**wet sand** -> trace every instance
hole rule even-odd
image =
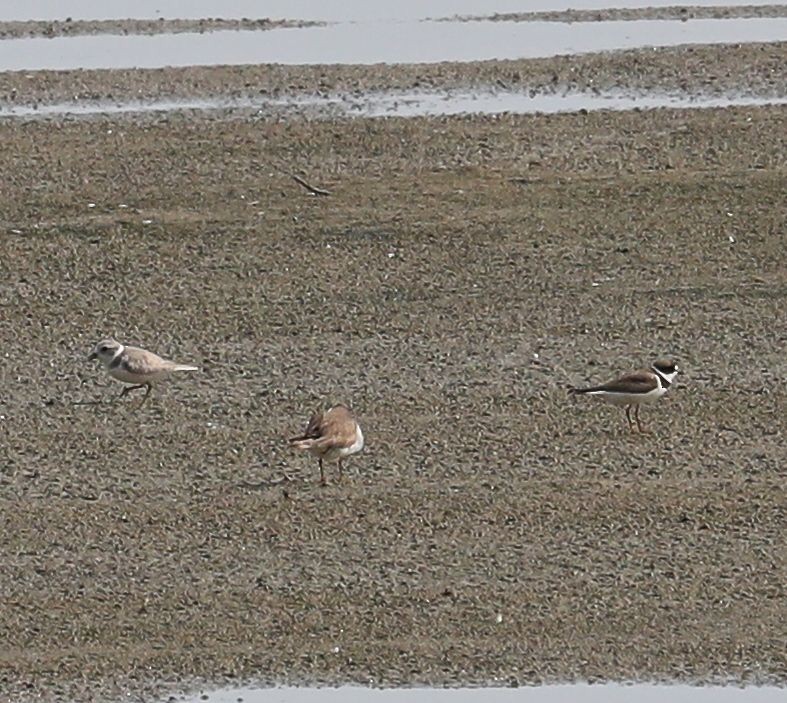
[[[784,212],[786,109],[768,107],[711,110],[368,120],[162,117],[0,122],[2,185],[0,468],[0,698],[11,701],[91,701],[170,693],[201,681],[464,685],[612,679],[787,683],[785,648],[785,331]],[[675,390],[643,414],[651,433],[629,434],[620,410],[567,397],[567,386],[599,380],[658,355],[674,355],[683,370]],[[315,407],[340,400],[353,404],[369,442],[341,482],[320,488],[316,464],[285,445]],[[201,367],[202,372],[161,385],[138,412],[84,355],[107,333]],[[424,68],[312,69],[299,72],[268,68],[270,86],[354,85],[360,72],[369,82],[412,83]],[[753,62],[712,72],[719,83],[784,81],[770,70],[785,50],[780,46],[741,49]],[[34,85],[52,95],[77,76],[0,76],[5,94]],[[650,51],[641,61],[628,54],[633,77],[645,63],[675,80],[693,72]],[[225,76],[263,75],[252,68],[195,73],[194,91]],[[138,75],[152,93],[184,76],[164,71]],[[112,92],[134,73],[83,74]],[[332,193],[312,197],[290,174]],[[433,76],[459,76],[459,67],[441,66]],[[532,76],[551,76],[542,62],[531,62]],[[500,70],[503,82],[523,78]],[[482,64],[471,75],[496,72]]]
[[[0,38],[76,36],[103,34],[138,35],[190,32],[206,32],[224,30],[262,30],[289,27],[319,26],[325,23],[305,20],[287,20],[264,18],[227,19],[223,18],[175,19],[74,20],[69,18],[61,20],[0,21]],[[448,21],[511,21],[594,22],[622,20],[679,19],[683,20],[782,17],[787,16],[787,6],[775,4],[724,6],[715,7],[693,6],[626,8],[606,8],[594,10],[567,10],[517,13],[500,13],[484,16],[437,17],[432,19]]]
[[[509,61],[407,65],[331,66],[227,66],[105,71],[101,70],[16,72],[0,73],[0,102],[8,106],[50,104],[77,101],[179,100],[203,97],[240,99],[267,96],[274,98],[303,95],[361,94],[382,91],[412,91],[433,89],[479,91],[499,90],[544,93],[611,91],[779,96],[787,95],[787,42],[726,46],[691,46]]]
[[[145,20],[75,20],[69,19],[53,21],[32,20],[0,22],[0,39],[35,37],[80,36],[101,34],[138,35],[167,34],[190,32],[200,33],[225,30],[254,30],[258,31],[284,28],[322,26],[323,22],[312,22],[301,20],[273,20],[269,18],[251,19],[247,18],[235,19],[208,18],[200,19],[169,19],[162,18]]]
[[[656,19],[663,20],[720,19],[770,17],[784,17],[787,13],[787,5],[766,5],[714,6],[692,6],[684,5],[678,6],[587,9],[577,9],[508,13],[497,13],[490,15],[466,16],[447,18],[456,21],[515,21],[519,22],[534,21],[569,22],[600,22],[622,20],[649,20]]]

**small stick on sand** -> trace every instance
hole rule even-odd
[[[328,196],[331,194],[330,191],[314,187],[300,177],[294,174],[290,174],[292,179],[297,183],[302,186],[314,195],[321,196]]]

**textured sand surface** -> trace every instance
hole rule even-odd
[[[644,679],[785,681],[785,343],[785,107],[550,116],[322,121],[159,119],[0,122],[0,340],[0,700],[91,701],[174,690],[196,680],[468,684],[585,679]],[[674,355],[683,369],[676,389],[642,415],[652,432],[631,436],[619,410],[565,395],[569,384],[599,380],[658,355]],[[368,449],[350,462],[343,484],[319,488],[315,462],[285,446],[315,407],[339,399],[353,404],[365,431]],[[129,402],[109,403],[120,389],[84,357],[107,333],[203,369],[159,386],[140,412]],[[331,191],[329,197],[311,197],[289,174]]]
[[[97,70],[18,72],[0,73],[0,105],[39,105],[64,102],[118,102],[162,99],[287,97],[301,95],[361,94],[378,91],[409,91],[447,89],[490,92],[496,90],[538,93],[593,92],[614,92],[685,93],[715,96],[723,95],[780,96],[787,94],[787,42],[759,44],[692,46],[600,53],[537,59],[434,64],[347,66],[336,65],[298,66],[275,65],[194,67],[139,70]]]
[[[145,20],[63,20],[49,21],[37,20],[0,22],[0,39],[32,37],[78,36],[103,34],[134,35],[168,34],[189,32],[200,33],[225,30],[251,30],[260,31],[283,28],[318,26],[322,23],[299,20],[272,20],[268,18],[252,19],[222,19],[216,18],[194,19],[168,19],[160,18]]]
[[[192,19],[161,18],[155,19],[91,20],[72,19],[54,20],[0,21],[0,39],[28,37],[46,37],[109,34],[129,35],[219,31],[224,30],[264,30],[288,27],[302,27],[317,26],[324,23],[310,21],[306,18],[301,20],[271,19],[266,17],[234,19],[216,18]],[[471,21],[476,20],[578,22],[661,19],[665,20],[716,19],[732,19],[782,17],[787,16],[787,7],[782,4],[765,4],[761,5],[721,6],[688,6],[621,8],[605,8],[594,10],[567,10],[486,15],[477,17],[434,17],[450,21]]]

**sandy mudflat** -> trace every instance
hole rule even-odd
[[[107,34],[115,35],[146,35],[194,32],[199,33],[226,30],[253,30],[257,31],[286,28],[320,26],[325,23],[300,20],[273,20],[268,18],[252,19],[245,18],[237,19],[206,18],[202,19],[170,19],[160,18],[146,20],[142,19],[112,20],[74,20],[70,19],[50,21],[36,20],[0,22],[0,39],[35,37],[79,36]]]
[[[75,20],[71,18],[51,21],[36,20],[18,21],[0,21],[0,39],[31,37],[48,37],[108,34],[139,35],[190,32],[206,32],[222,30],[262,30],[295,27],[319,26],[324,23],[303,19],[295,20],[262,18],[235,19],[217,18],[191,19],[171,19]],[[450,21],[471,21],[475,20],[518,21],[584,22],[626,20],[717,19],[782,17],[787,16],[787,6],[776,4],[725,6],[683,6],[627,8],[609,8],[594,10],[570,10],[498,14],[475,17],[440,17],[432,18]]]
[[[12,106],[69,102],[98,102],[192,99],[196,97],[273,98],[302,94],[317,95],[344,93],[355,95],[378,91],[412,91],[437,89],[530,91],[534,94],[581,91],[610,91],[685,92],[708,95],[736,94],[783,97],[787,92],[787,42],[758,44],[693,46],[599,53],[538,59],[388,66],[383,64],[363,66],[294,66],[276,65],[196,67],[139,70],[96,70],[17,72],[0,73],[0,105]]]
[[[598,22],[644,20],[662,20],[719,19],[783,17],[787,14],[787,7],[783,4],[765,5],[717,6],[695,6],[681,5],[661,7],[604,8],[600,9],[577,9],[508,13],[497,13],[490,15],[466,16],[449,18],[453,20],[476,21],[481,20],[502,21]]]
[[[372,120],[202,119],[198,116],[0,122],[0,339],[0,701],[94,701],[175,691],[196,681],[471,684],[613,679],[728,680],[785,684],[785,374],[787,279],[784,262],[787,108]],[[106,333],[198,365],[203,371],[159,387],[143,410],[109,402],[118,391],[84,355]],[[651,433],[630,435],[621,411],[566,397],[567,385],[596,380],[667,353],[684,369],[676,390],[643,414]],[[316,464],[285,446],[313,408],[340,399],[354,405],[369,441],[341,484],[319,488]],[[740,49],[752,62],[721,64],[712,75],[741,88],[785,80],[771,71],[785,48]],[[647,61],[672,79],[694,77],[690,52],[649,52]],[[0,76],[5,93],[32,85],[55,94],[75,75]],[[329,88],[354,84],[358,68],[285,74],[299,87],[324,74]],[[420,68],[370,68],[368,82],[412,83]],[[164,71],[139,74],[150,94],[185,74]],[[90,73],[85,85],[120,86],[131,73]],[[332,194],[312,197],[289,177],[292,172]],[[532,61],[517,69],[552,80],[545,63]],[[223,73],[193,73],[199,91]],[[263,75],[261,69],[225,69],[227,76]],[[647,60],[629,53],[631,76]],[[571,67],[557,59],[558,83]]]

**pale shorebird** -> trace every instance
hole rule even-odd
[[[311,417],[303,434],[289,440],[291,444],[297,448],[307,450],[318,457],[319,463],[321,483],[326,484],[323,461],[337,461],[339,470],[339,481],[342,477],[342,463],[345,458],[361,451],[364,446],[364,438],[360,427],[349,408],[340,404],[324,412],[317,412]]]
[[[189,371],[197,371],[198,367],[173,362],[144,349],[131,346],[126,346],[113,339],[109,338],[98,342],[88,357],[89,361],[98,358],[104,365],[110,376],[117,380],[130,385],[123,389],[118,399],[133,390],[146,388],[145,395],[138,407],[144,404],[151,390],[153,385],[167,378],[174,372]]]
[[[618,406],[624,406],[629,427],[633,431],[634,427],[631,415],[631,408],[634,407],[634,418],[640,432],[646,432],[639,418],[639,411],[642,404],[651,403],[664,395],[673,383],[678,371],[678,367],[674,362],[666,360],[658,360],[648,369],[642,369],[624,374],[618,378],[601,385],[584,388],[571,388],[568,393],[596,396],[608,403]]]

